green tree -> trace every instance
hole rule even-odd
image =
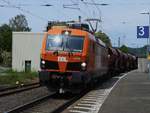
[[[28,27],[28,23],[25,16],[21,14],[19,15],[18,15],[13,18],[9,20],[9,26],[11,27],[12,31],[31,31],[31,28]]]
[[[98,32],[97,33],[96,31],[95,36],[100,39],[108,46],[112,47],[111,41],[108,36],[104,33],[100,31]]]
[[[6,24],[2,24],[4,25],[0,26],[0,51],[11,51],[12,47],[12,31],[10,27]]]
[[[123,45],[119,48],[122,52],[126,53],[130,52],[129,51],[127,46]]]

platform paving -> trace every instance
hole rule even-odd
[[[103,104],[99,112],[100,113],[150,113],[150,77],[148,74],[148,73],[139,72],[135,70],[135,71],[130,72],[123,78],[122,78],[111,92]]]

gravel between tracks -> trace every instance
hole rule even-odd
[[[51,112],[60,106],[64,104],[67,100],[63,99],[48,99],[48,100],[41,103],[42,104],[36,105],[36,106],[22,112],[20,113],[50,113]]]
[[[1,85],[0,83],[0,90],[10,87],[12,86],[9,85]]]
[[[70,93],[60,94],[56,93],[56,94],[49,98],[49,99],[42,101],[40,101],[42,102],[32,107],[21,112],[19,113],[50,113],[54,111],[58,108],[66,103],[75,97],[76,95]]]
[[[51,94],[46,87],[41,87],[37,88],[26,91],[15,94],[9,95],[10,96],[1,97],[0,100],[0,113],[2,113],[6,111],[8,111],[8,110],[23,104],[30,101],[38,98],[45,95],[50,94]]]

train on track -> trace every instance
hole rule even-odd
[[[114,76],[117,74],[132,70],[137,68],[137,57],[133,55],[124,53],[117,49],[111,47],[107,47],[105,43],[104,43],[99,39],[95,37],[93,33],[88,29],[90,29],[88,25],[89,24],[81,23],[69,23],[67,24],[62,26],[58,26],[53,24],[50,25],[48,30],[45,34],[42,45],[41,54],[41,69],[39,72],[39,79],[41,84],[46,86],[52,90],[56,91],[60,91],[60,93],[64,92],[65,91],[69,91],[73,92],[80,89],[87,87],[93,84],[93,82],[98,80],[102,78],[102,77],[107,78]]]

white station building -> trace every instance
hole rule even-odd
[[[42,46],[42,42],[44,34],[45,33],[41,33],[25,32],[13,32],[12,39],[12,69],[16,71],[38,71],[40,68],[40,51]]]

